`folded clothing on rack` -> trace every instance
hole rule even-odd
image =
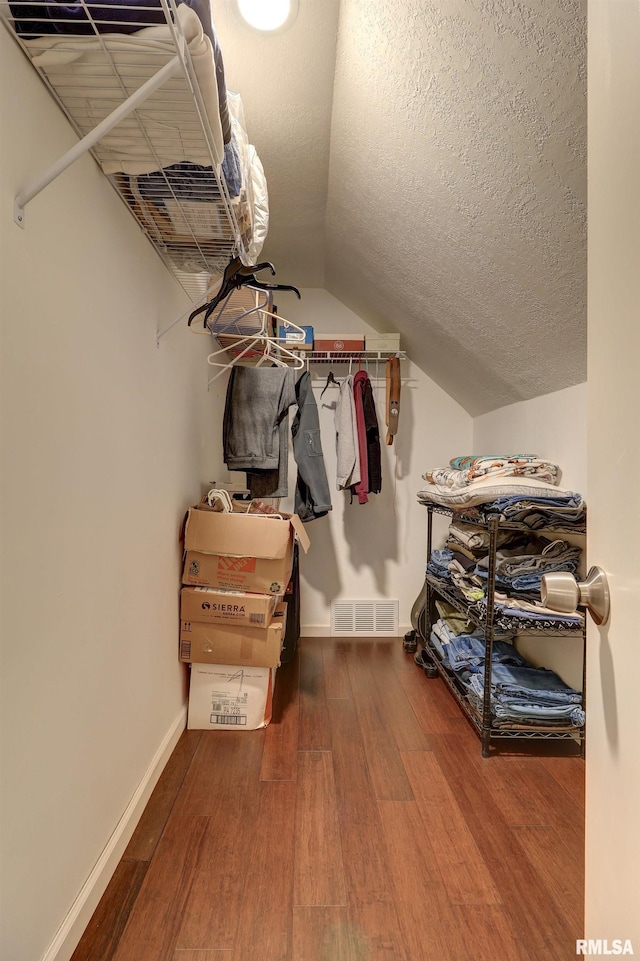
[[[498,723],[508,722],[563,726],[581,728],[585,722],[585,713],[582,707],[582,693],[566,685],[558,675],[549,669],[493,662],[491,666],[491,711]],[[472,665],[459,676],[468,693],[470,702],[480,711],[484,693],[485,664],[476,666]]]
[[[552,540],[542,537],[533,537],[523,545],[511,550],[498,550],[496,554],[496,572],[495,583],[497,589],[508,594],[523,595],[532,595],[539,600],[542,577],[547,573],[558,571],[576,572],[582,555],[582,549],[563,540]],[[485,581],[488,576],[489,559],[488,554],[477,562],[474,573]]]
[[[549,483],[534,476],[494,477],[489,474],[460,487],[429,483],[416,494],[420,503],[443,506],[457,512],[468,512],[471,508],[479,518],[495,513],[505,520],[516,520],[532,528],[569,526],[580,527],[585,523],[586,506],[581,495]]]

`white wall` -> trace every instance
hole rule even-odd
[[[324,456],[333,497],[333,511],[326,517],[315,520],[306,526],[312,543],[310,553],[301,559],[302,634],[328,634],[330,603],[336,599],[399,598],[401,633],[409,629],[411,608],[423,584],[425,561],[426,511],[416,500],[416,492],[425,484],[421,477],[426,469],[444,463],[471,445],[472,420],[468,414],[408,360],[402,364],[402,388],[399,430],[393,446],[385,444],[385,362],[368,366],[381,430],[383,477],[382,491],[363,506],[335,487],[336,470],[334,409],[338,389],[331,387],[319,398],[330,368],[338,379],[349,372],[348,365],[318,365],[311,368],[314,391],[319,410]],[[299,302],[291,295],[279,295],[279,314],[299,324],[312,324],[316,333],[373,332],[365,322],[324,289],[305,289]],[[292,510],[296,471],[291,458],[288,508]]]
[[[473,426],[473,441],[475,451],[492,453],[501,451],[535,453],[559,465],[562,470],[561,486],[566,489],[578,491],[587,499],[587,384],[583,383],[569,388],[501,408],[493,412],[476,417]]]
[[[533,453],[560,465],[562,472],[561,487],[581,493],[587,500],[587,384],[580,385],[505,407],[475,418],[473,426],[473,445],[476,452],[490,453],[511,452]],[[518,647],[533,663],[553,669],[563,677],[566,683],[578,688],[582,688],[582,642],[572,638],[530,637],[521,636]],[[566,539],[585,546],[585,539],[568,536]]]
[[[16,46],[0,28],[2,311],[2,940],[0,955],[8,961],[39,961],[66,917],[70,928],[61,932],[59,959],[68,957],[100,891],[92,891],[75,924],[66,916],[146,774],[153,780],[152,763],[181,731],[186,673],[177,656],[178,595],[180,575],[179,523],[186,506],[199,496],[201,480],[217,473],[220,392],[207,394],[206,340],[177,325],[156,347],[155,336],[186,308],[187,301],[92,160],[85,156],[28,206],[25,231],[12,222],[13,197],[19,188],[72,145],[75,136]]]

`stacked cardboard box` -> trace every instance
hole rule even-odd
[[[181,600],[180,658],[191,664],[188,727],[202,729],[252,729],[265,726],[270,721],[273,685],[285,635],[286,605],[281,601],[291,576],[295,537],[306,552],[310,543],[298,516],[215,511],[202,504],[189,510],[186,520],[184,536],[185,554]]]

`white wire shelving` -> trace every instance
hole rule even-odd
[[[76,145],[20,190],[15,200],[15,222],[22,227],[28,226],[27,205],[83,153],[90,152],[173,276],[194,302],[202,298],[211,277],[219,276],[233,254],[245,259],[251,216],[248,198],[240,192],[232,198],[222,167],[224,151],[213,48],[195,11],[172,0],[158,0],[154,24],[149,23],[148,6],[81,0],[73,7],[64,7],[53,28],[39,20],[34,11],[47,11],[47,3],[38,6],[17,0],[10,5],[13,22],[7,17],[8,2],[1,0],[3,23],[31,62],[80,139]],[[74,23],[66,23],[64,10],[74,10]],[[79,29],[78,12],[85,15]]]

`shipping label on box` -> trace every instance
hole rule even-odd
[[[280,603],[276,608],[273,619],[268,627],[262,628],[239,624],[227,625],[222,623],[181,620],[180,637],[180,659],[185,662],[211,663],[216,664],[223,663],[241,666],[274,667],[280,664],[282,648],[285,636],[287,607],[286,603]]]
[[[191,664],[187,728],[191,729],[208,730],[254,730],[266,727],[271,719],[275,668],[239,667],[233,665]]]
[[[184,587],[181,592],[181,619],[208,622],[238,623],[261,627],[266,627],[270,623],[278,598],[276,594],[262,594],[217,590],[207,587]]]

